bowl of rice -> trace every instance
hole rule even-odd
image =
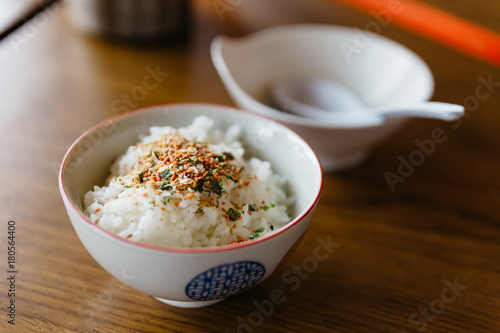
[[[63,201],[73,226],[84,247],[103,268],[120,281],[167,304],[182,307],[200,307],[210,305],[248,289],[270,276],[291,252],[309,227],[322,187],[322,170],[316,155],[306,142],[291,130],[275,121],[260,115],[228,107],[205,104],[177,104],[151,107],[126,113],[102,122],[87,131],[70,147],[63,160],[59,175],[59,185]]]

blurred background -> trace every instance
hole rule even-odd
[[[147,106],[169,103],[194,102],[234,105],[210,59],[210,44],[216,35],[241,36],[271,26],[295,23],[327,23],[363,29],[370,23],[379,22],[374,14],[355,9],[355,4],[377,1],[275,0],[220,0],[164,1],[166,20],[148,20],[148,29],[159,28],[158,36],[136,30],[99,31],[97,23],[117,18],[102,9],[99,18],[88,21],[84,7],[122,3],[120,19],[110,27],[129,27],[124,18],[141,12],[133,7],[139,3],[156,15],[154,1],[117,0],[113,1],[70,0],[64,1],[0,0],[0,164],[1,240],[4,247],[6,220],[18,220],[20,280],[18,331],[64,331],[147,332],[176,331],[237,332],[239,323],[258,311],[254,301],[264,301],[275,288],[286,290],[287,301],[246,332],[499,332],[500,322],[500,172],[500,93],[500,67],[492,63],[460,52],[394,24],[380,26],[380,34],[403,44],[421,56],[433,72],[435,80],[434,100],[465,105],[474,96],[478,104],[468,104],[468,115],[457,128],[430,119],[413,119],[390,139],[375,147],[369,160],[357,168],[338,173],[325,174],[323,194],[310,229],[290,260],[262,285],[217,305],[194,312],[162,306],[155,300],[116,281],[87,254],[70,225],[58,191],[57,172],[66,150],[86,129],[114,115]],[[427,4],[500,34],[500,2],[496,0],[420,0],[415,2]],[[406,158],[416,149],[415,140],[427,139],[435,128],[443,128],[448,139],[391,193],[383,173],[397,171],[401,156]],[[319,237],[329,237],[341,247],[306,278],[295,292],[287,289],[280,277],[314,253]],[[451,304],[427,317],[418,313],[429,306],[454,279],[468,288]],[[145,94],[136,94],[147,74],[156,73],[157,85]],[[3,307],[8,286],[3,274],[0,278],[0,293]],[[17,332],[1,318],[0,331]],[[2,266],[6,263],[6,252],[0,249]],[[472,45],[476,41],[460,33]],[[418,21],[428,18],[416,15]]]

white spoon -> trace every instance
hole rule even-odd
[[[275,103],[285,111],[311,118],[334,122],[341,124],[361,126],[381,124],[388,118],[406,118],[411,117],[430,118],[451,121],[458,119],[464,114],[464,107],[459,105],[437,102],[423,102],[414,104],[377,107],[372,108],[368,107],[351,91],[344,86],[335,82],[324,79],[310,78],[312,79],[299,79],[282,81],[278,82],[271,87],[271,96]]]

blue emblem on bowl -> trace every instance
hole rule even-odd
[[[221,299],[241,292],[252,287],[262,279],[265,273],[265,269],[263,265],[257,262],[251,261],[242,261],[233,263],[221,265],[207,270],[199,274],[189,282],[186,288],[186,293],[189,298],[200,301]]]

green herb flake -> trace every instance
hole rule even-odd
[[[271,207],[274,208],[277,206],[273,203],[271,203]]]
[[[144,182],[144,171],[143,171],[138,174],[139,182],[142,183]]]
[[[203,185],[203,180],[202,182],[201,180],[197,182],[196,186],[193,187],[194,190],[198,192],[202,192],[204,190]]]
[[[170,181],[166,181],[162,183],[159,188],[161,189],[159,190],[170,190],[172,187],[168,184],[170,184]]]
[[[167,196],[164,196],[162,200],[165,206],[167,203]]]
[[[231,153],[227,152],[223,152],[223,156],[228,160],[233,160],[234,158],[234,157]]]
[[[253,240],[251,239],[255,239],[260,237],[260,233],[264,232],[266,230],[262,227],[260,228],[259,228],[252,232],[248,237],[248,239]]]
[[[267,211],[270,207],[266,205],[263,206],[264,211]]]
[[[166,170],[160,173],[160,177],[163,179],[167,179],[171,178],[172,174],[173,174],[172,170],[168,169],[166,169]]]
[[[249,209],[248,210],[252,212],[258,211],[258,209],[257,205],[253,204],[248,205]]]
[[[210,187],[211,191],[218,195],[219,197],[222,193],[222,187],[218,182],[212,181],[210,183]]]
[[[273,231],[274,230],[274,226],[271,224],[269,224],[270,230]]]
[[[232,208],[229,208],[227,212],[227,217],[228,215],[229,220],[233,222],[237,220],[241,215],[240,213]]]
[[[131,188],[133,186],[127,185],[123,186],[126,188]]]
[[[154,151],[154,154],[157,159],[159,159],[159,152],[158,151]]]

